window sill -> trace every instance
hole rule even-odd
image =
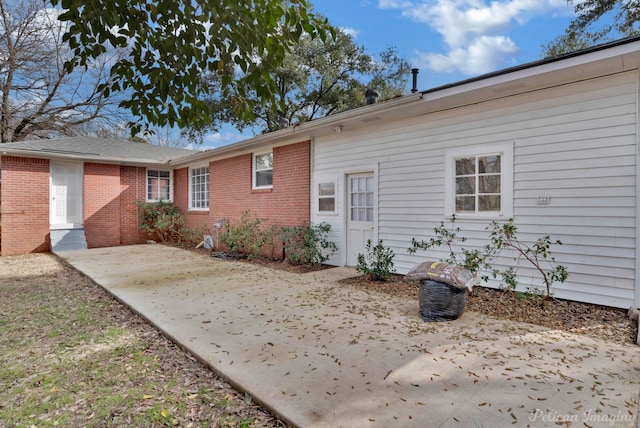
[[[252,188],[252,193],[271,193],[273,192],[273,188],[271,187],[267,187],[269,188]]]
[[[193,215],[207,215],[209,214],[209,210],[208,209],[206,210],[188,209],[187,212],[188,214]]]

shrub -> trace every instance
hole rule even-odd
[[[267,243],[267,234],[261,229],[261,225],[264,219],[256,218],[252,218],[249,211],[243,211],[241,218],[236,224],[227,223],[225,230],[220,236],[221,242],[225,244],[228,250],[233,253],[238,253],[249,258],[256,258],[261,255],[263,246]]]
[[[178,208],[170,201],[162,201],[152,202],[136,201],[138,208],[138,225],[141,230],[156,237],[162,242],[167,242],[173,240],[178,240],[180,236],[180,231],[183,226],[185,221],[184,216]]]
[[[183,226],[180,234],[179,240],[187,244],[192,244],[196,245],[203,241],[205,235],[212,236],[211,232],[207,226],[202,224],[198,224],[192,227]]]
[[[370,279],[376,281],[383,281],[388,279],[395,271],[393,259],[396,256],[392,249],[384,246],[382,239],[374,247],[370,238],[367,242],[365,249],[365,254],[358,254],[356,270],[361,273],[369,276]]]
[[[505,283],[514,291],[517,286],[517,271],[521,261],[525,261],[535,269],[542,278],[545,288],[544,298],[551,298],[551,286],[556,282],[564,282],[568,277],[568,272],[565,266],[556,264],[555,258],[551,256],[551,244],[562,245],[561,240],[552,241],[548,235],[538,239],[532,244],[528,244],[519,240],[517,236],[517,228],[511,218],[507,223],[499,224],[494,221],[487,228],[490,232],[491,245],[499,251],[510,248],[516,254],[513,258],[516,266],[511,266],[504,271],[493,268],[492,273],[495,279],[499,274]],[[529,288],[531,293],[536,294],[536,290]]]
[[[290,263],[296,265],[319,265],[328,260],[337,249],[335,244],[327,239],[327,235],[330,230],[330,225],[324,222],[316,225],[306,223],[296,226],[287,226],[279,228],[277,235],[283,243],[283,257]]]
[[[551,298],[551,286],[556,282],[564,282],[568,276],[566,267],[556,264],[555,258],[550,256],[552,244],[562,245],[561,240],[552,241],[550,237],[546,236],[537,240],[532,244],[528,244],[520,240],[517,235],[517,229],[512,218],[505,223],[501,224],[494,221],[484,229],[490,230],[489,241],[482,249],[475,249],[471,250],[463,247],[466,238],[459,235],[460,228],[455,226],[456,218],[454,214],[450,219],[450,227],[446,226],[444,221],[438,226],[433,229],[435,236],[426,241],[413,238],[408,252],[413,255],[418,249],[427,250],[439,247],[446,246],[449,252],[448,259],[440,260],[449,264],[462,266],[473,273],[477,273],[482,269],[490,273],[493,278],[501,277],[506,290],[515,290],[518,284],[517,274],[522,260],[532,266],[541,276],[545,289],[544,298]],[[515,263],[502,271],[491,264],[505,249],[512,251],[513,258]],[[529,294],[539,294],[535,288],[529,287]],[[481,277],[485,282],[489,280],[489,275],[485,274]]]
[[[456,219],[455,214],[449,218],[450,225],[448,228],[443,220],[439,225],[433,229],[435,237],[430,238],[428,241],[412,239],[411,246],[408,250],[408,254],[413,254],[418,250],[428,250],[444,246],[446,246],[449,254],[447,258],[440,261],[452,265],[456,265],[461,266],[473,273],[476,274],[482,269],[490,266],[490,261],[496,255],[494,250],[488,243],[482,250],[478,249],[468,249],[463,247],[464,242],[468,239],[460,235],[460,228],[455,225]],[[482,276],[483,280],[487,281],[489,276]]]

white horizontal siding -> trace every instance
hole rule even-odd
[[[451,148],[509,143],[514,145],[514,218],[522,240],[533,240],[546,235],[562,241],[564,245],[551,248],[557,261],[566,266],[570,274],[568,281],[555,287],[555,294],[559,297],[626,308],[635,302],[636,187],[637,72],[628,72],[597,79],[383,124],[379,123],[364,131],[342,133],[314,142],[313,181],[317,183],[319,177],[341,180],[350,172],[377,169],[378,194],[376,224],[378,237],[396,253],[395,261],[398,273],[406,273],[411,267],[425,258],[446,257],[446,250],[410,256],[407,251],[412,238],[427,239],[433,236],[433,229],[443,220],[445,179],[444,174],[444,153]],[[469,247],[480,247],[487,241],[489,221],[458,221]],[[344,247],[344,191],[338,197],[342,204],[336,215],[330,217],[313,214],[313,221],[322,220],[332,223],[332,236]],[[535,284],[537,280],[523,271],[524,287]],[[537,205],[537,196],[550,196],[550,205]],[[332,259],[335,264],[345,263],[343,254]]]

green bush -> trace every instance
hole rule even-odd
[[[268,243],[267,233],[261,229],[261,225],[264,219],[257,218],[253,218],[249,211],[244,211],[241,216],[240,220],[234,224],[227,223],[225,230],[220,236],[221,242],[225,244],[229,252],[243,255],[250,259],[260,257],[264,245]]]
[[[540,238],[531,244],[521,241],[517,235],[517,229],[512,218],[504,223],[498,223],[494,221],[484,229],[490,230],[489,241],[482,249],[475,249],[471,250],[463,247],[466,238],[460,235],[460,228],[455,226],[456,218],[454,214],[450,219],[450,227],[443,222],[433,229],[435,236],[426,241],[413,238],[408,252],[412,254],[419,250],[428,250],[443,246],[447,248],[449,253],[448,258],[440,260],[449,264],[462,266],[473,273],[477,273],[481,270],[487,272],[494,278],[501,277],[504,290],[516,290],[518,283],[518,270],[523,260],[540,274],[545,289],[544,293],[539,293],[535,287],[529,287],[530,294],[541,294],[545,298],[551,298],[551,286],[556,282],[563,282],[569,277],[566,267],[556,264],[555,258],[551,256],[551,244],[562,245],[561,240],[552,241],[549,236]],[[501,270],[493,266],[494,261],[504,249],[510,251],[514,261],[513,265]],[[485,281],[489,281],[489,275],[485,273],[481,278]]]
[[[384,246],[381,239],[374,247],[370,238],[367,242],[365,249],[365,254],[358,254],[356,270],[364,275],[368,275],[371,280],[378,281],[386,281],[395,271],[394,263],[393,261],[395,254],[392,249]]]
[[[337,249],[336,245],[327,239],[327,235],[330,230],[330,225],[324,222],[316,225],[306,223],[296,226],[290,226],[280,227],[277,233],[278,238],[283,242],[283,257],[290,263],[296,265],[319,265],[328,260]]]
[[[185,220],[184,216],[178,207],[170,201],[162,201],[152,202],[136,201],[138,208],[138,225],[140,229],[147,233],[156,237],[162,242],[168,242],[174,240],[179,240],[181,233],[180,231],[184,224]]]

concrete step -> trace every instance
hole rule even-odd
[[[84,229],[63,229],[59,230],[50,230],[51,252],[55,253],[67,251],[87,249],[87,244]]]

